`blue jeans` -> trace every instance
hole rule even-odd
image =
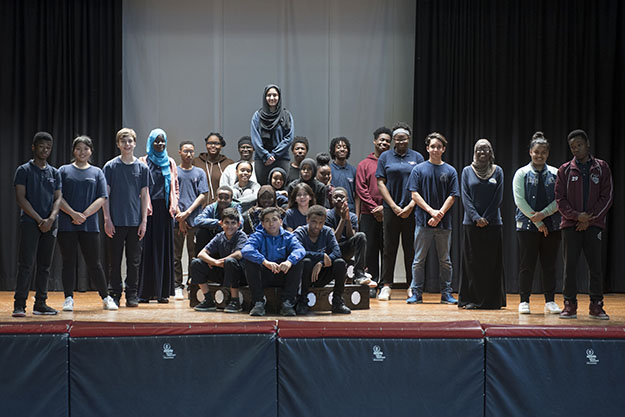
[[[453,270],[450,257],[451,235],[451,230],[447,229],[424,227],[415,227],[415,254],[412,266],[412,281],[410,286],[413,294],[420,295],[423,293],[423,287],[425,279],[425,262],[431,245],[434,240],[438,256],[441,294],[449,294],[452,292],[451,283]]]

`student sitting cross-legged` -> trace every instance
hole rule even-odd
[[[267,207],[261,213],[260,218],[263,229],[252,233],[241,252],[245,261],[245,270],[254,305],[250,312],[251,316],[265,316],[265,305],[263,288],[270,286],[283,288],[280,313],[284,316],[292,316],[296,314],[294,307],[297,293],[301,280],[303,264],[299,261],[305,256],[305,250],[299,241],[292,233],[285,231],[282,227],[282,220],[279,208],[275,207]]]
[[[243,231],[239,230],[240,220],[238,211],[234,208],[224,208],[220,222],[223,231],[215,236],[200,252],[197,258],[193,259],[190,268],[191,277],[193,282],[199,285],[205,297],[203,302],[193,308],[197,311],[216,311],[216,305],[212,295],[209,290],[207,282],[216,282],[230,288],[231,298],[224,311],[231,313],[242,311],[239,296],[239,284],[243,275],[243,264],[241,250],[247,241],[247,236]]]
[[[332,303],[332,313],[350,314],[351,310],[345,305],[342,298],[346,274],[346,262],[341,257],[341,251],[332,229],[325,225],[326,217],[326,209],[319,205],[314,205],[307,211],[307,225],[298,227],[294,233],[306,251],[303,261],[303,267],[301,291],[301,298],[297,305],[297,314],[306,314],[308,310],[307,295],[309,287],[323,287],[335,279]]]

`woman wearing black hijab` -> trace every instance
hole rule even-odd
[[[287,172],[289,164],[289,148],[294,136],[293,116],[287,109],[282,107],[281,94],[280,88],[274,84],[266,85],[264,90],[261,109],[255,112],[251,121],[251,132],[252,144],[255,151],[254,155],[255,161],[254,170],[261,185],[266,185],[268,174],[274,167],[280,167]]]

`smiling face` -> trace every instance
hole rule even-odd
[[[46,161],[49,157],[52,149],[52,145],[53,145],[51,141],[43,140],[39,140],[36,144],[32,145],[32,150],[34,155],[34,159],[41,161]]]
[[[529,154],[531,158],[531,162],[533,166],[539,170],[543,168],[547,161],[549,154],[549,150],[548,146],[543,144],[538,144],[540,145],[536,145],[529,150]]]
[[[271,177],[271,184],[274,189],[279,190],[284,186],[284,178],[281,172],[274,172]]]
[[[404,133],[397,133],[393,138],[393,139],[395,143],[395,149],[397,153],[401,154],[405,154],[407,150],[409,145],[409,141],[410,137]]]
[[[276,106],[278,105],[279,99],[279,94],[277,90],[278,89],[271,87],[267,92],[265,98],[267,103],[272,111],[275,110]]]
[[[339,160],[345,160],[347,157],[348,152],[349,152],[347,144],[343,141],[340,141],[334,145],[334,154],[336,159]]]
[[[238,181],[240,185],[247,185],[251,176],[252,171],[252,167],[250,163],[246,162],[241,162],[238,166],[236,172]]]
[[[92,150],[87,144],[83,143],[77,143],[73,150],[73,154],[75,161],[79,164],[83,164],[87,163],[90,159],[92,154]]]
[[[238,220],[236,220],[229,218],[224,218],[219,222],[227,238],[229,238],[235,234],[238,229],[240,224]]]
[[[307,209],[309,206],[311,199],[311,197],[306,190],[301,189],[297,192],[296,197],[296,202],[298,206],[298,208],[303,209]]]
[[[162,152],[165,150],[166,144],[165,139],[160,134],[154,141],[152,145],[153,148],[155,152]]]
[[[488,143],[484,142],[478,142],[475,147],[474,158],[477,162],[485,164],[489,162],[491,158],[492,154],[491,148]]]
[[[231,203],[233,198],[232,193],[226,190],[219,190],[218,193],[217,197],[218,207],[222,209],[230,206]]]
[[[390,147],[391,138],[389,134],[385,133],[381,133],[377,138],[373,140],[375,151],[378,155],[389,149]]]
[[[208,154],[212,157],[214,157],[220,154],[222,147],[221,141],[218,136],[212,135],[210,136],[209,136],[206,142],[206,147]]]
[[[126,135],[121,137],[118,141],[117,145],[123,157],[125,154],[126,156],[131,155],[132,155],[136,146],[136,142],[134,138],[132,136]]]
[[[240,155],[240,159],[243,160],[249,161],[252,159],[253,153],[253,146],[250,144],[244,143],[239,146],[238,151]]]
[[[265,192],[259,196],[258,199],[258,203],[259,207],[264,208],[266,208],[275,205],[275,199],[273,195],[269,192]]]

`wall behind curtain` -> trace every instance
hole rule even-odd
[[[529,162],[528,145],[533,133],[540,129],[551,142],[551,152],[548,163],[557,167],[572,158],[566,140],[569,131],[582,127],[590,136],[592,153],[610,164],[614,180],[614,204],[608,216],[608,230],[603,235],[605,291],[625,291],[625,221],[622,216],[624,204],[625,110],[625,3],[617,0],[575,0],[560,2],[541,0],[513,1],[487,0],[419,0],[416,5],[414,132],[420,142],[430,130],[443,132],[450,142],[445,158],[460,172],[471,162],[474,142],[483,137],[490,139],[499,165],[503,167],[506,178],[502,212],[504,219],[504,251],[507,288],[509,292],[518,292],[516,241],[511,183],[515,170]],[[460,259],[462,207],[458,204],[454,211],[453,261],[456,268],[455,285],[460,275]],[[580,261],[579,290],[587,293],[588,280],[584,263]],[[556,289],[562,290],[561,266]],[[430,279],[429,290],[437,289],[437,282]],[[535,292],[541,288],[537,274],[534,286]],[[425,145],[418,143],[417,149],[423,151]]]
[[[412,120],[414,57],[414,2],[407,0],[322,1],[286,0],[253,1],[249,0],[219,1],[182,0],[177,2],[135,0],[124,2],[123,36],[124,76],[123,84],[124,124],[135,128],[139,137],[138,154],[144,153],[146,136],[153,127],[160,126],[169,134],[168,152],[177,158],[178,142],[186,139],[195,140],[197,153],[205,150],[203,138],[211,131],[222,132],[227,142],[224,153],[237,161],[236,142],[240,136],[249,135],[251,115],[261,106],[263,86],[276,82],[283,90],[283,104],[293,112],[296,134],[308,137],[312,155],[328,149],[329,140],[336,136],[347,136],[353,143],[350,162],[355,165],[372,150],[372,132],[381,125]]]
[[[96,151],[93,158],[96,165],[101,166],[115,154],[114,135],[121,123],[121,0],[81,1],[14,0],[0,2],[0,44],[3,60],[0,70],[0,141],[2,145],[0,172],[0,232],[2,236],[0,255],[0,289],[13,290],[15,285],[19,216],[19,209],[15,202],[13,180],[16,167],[32,158],[31,145],[34,134],[41,129],[50,132],[55,140],[49,163],[57,167],[70,162],[72,139],[79,134],[87,134],[93,139]],[[60,258],[57,248],[49,289],[61,289]],[[82,272],[81,277],[86,281],[86,274]],[[89,282],[82,282],[83,290]]]

